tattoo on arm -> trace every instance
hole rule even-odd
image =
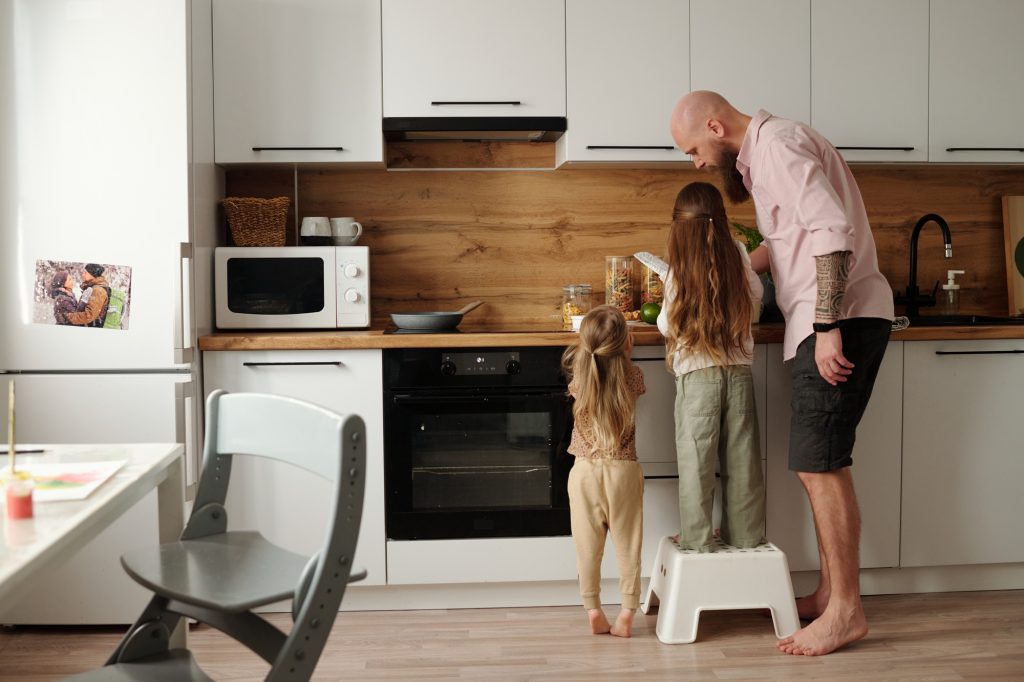
[[[844,297],[850,270],[850,252],[843,251],[815,257],[817,274],[817,293],[815,315],[816,322],[827,323],[837,321],[840,317],[842,302]]]

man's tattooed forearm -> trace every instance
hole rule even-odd
[[[842,251],[816,257],[817,283],[817,294],[815,314],[816,321],[822,323],[829,323],[839,319],[850,269],[850,252]]]

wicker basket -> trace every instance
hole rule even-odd
[[[284,196],[269,199],[246,197],[227,197],[222,202],[233,242],[237,246],[284,246],[286,239],[286,222],[290,199]]]

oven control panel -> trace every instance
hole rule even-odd
[[[486,351],[456,352],[447,352],[442,354],[441,373],[446,376],[460,375],[464,376],[477,375],[517,375],[521,370],[519,353],[515,351],[488,350]]]

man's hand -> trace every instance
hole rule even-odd
[[[817,332],[815,346],[815,361],[821,376],[829,383],[834,386],[841,382],[847,381],[846,376],[851,374],[854,364],[846,359],[842,352],[842,337],[839,328],[826,332]]]

